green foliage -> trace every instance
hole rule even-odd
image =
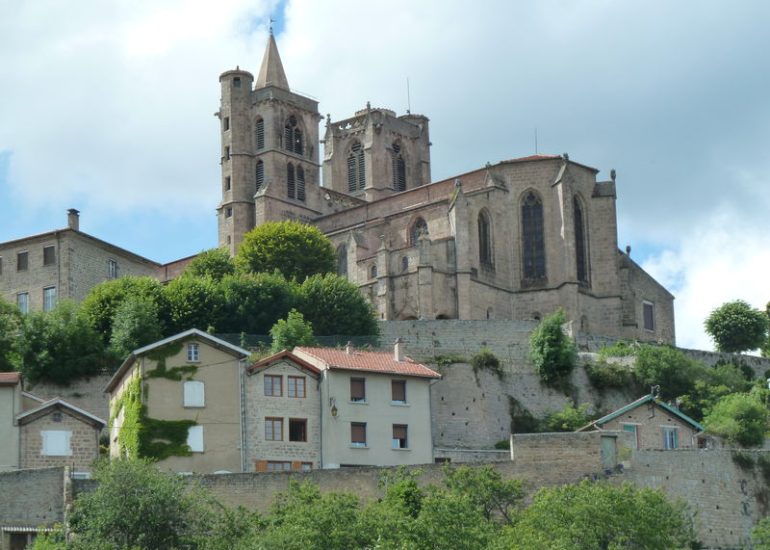
[[[103,282],[93,287],[80,306],[81,311],[93,328],[99,333],[105,345],[109,344],[112,333],[112,325],[116,310],[129,297],[143,297],[154,303],[157,307],[162,334],[166,332],[168,305],[166,301],[161,283],[152,277],[140,277],[126,276],[118,279]]]
[[[629,366],[607,359],[603,359],[600,355],[600,359],[595,363],[588,364],[585,368],[588,379],[592,386],[598,390],[603,391],[609,389],[622,389],[635,390],[637,385],[633,372]]]
[[[62,300],[51,312],[33,312],[24,319],[19,346],[19,352],[21,356],[21,371],[29,382],[48,381],[58,384],[65,385],[75,378],[100,373],[107,365],[105,350],[98,335],[73,303]]]
[[[510,439],[505,439],[498,441],[494,444],[494,448],[500,450],[509,450],[510,448]]]
[[[479,371],[485,370],[495,375],[500,379],[502,379],[504,375],[501,362],[497,356],[488,348],[484,347],[476,354],[471,359],[471,365],[473,369],[474,375],[478,375]]]
[[[245,234],[235,258],[235,264],[240,271],[254,273],[280,271],[288,279],[294,279],[300,282],[313,275],[333,272],[335,268],[335,254],[331,243],[317,228],[295,221],[263,223]]]
[[[706,331],[712,338],[718,351],[727,352],[741,352],[760,348],[766,343],[768,335],[768,316],[765,312],[753,308],[746,302],[742,300],[728,302],[713,310],[704,323]]]
[[[378,335],[378,328],[374,311],[371,305],[363,296],[355,285],[346,279],[333,274],[311,276],[302,283],[299,292],[299,303],[297,308],[312,325],[316,335]]]
[[[169,323],[169,334],[176,334],[192,328],[206,331],[210,325],[216,327],[220,320],[224,307],[224,299],[219,286],[212,278],[179,277],[164,287],[164,292],[168,305],[170,318]]]
[[[468,363],[468,359],[464,356],[457,354],[439,354],[441,355],[436,355],[428,361],[433,363],[439,367],[444,367],[449,366],[453,364],[464,363]]]
[[[505,480],[498,471],[490,466],[478,467],[471,467],[463,466],[456,469],[450,468],[445,468],[445,484],[451,493],[469,498],[476,508],[480,510],[486,520],[496,519],[508,524],[513,524],[513,510],[520,505],[524,497],[523,486],[521,480]]]
[[[734,451],[731,457],[733,461],[741,470],[748,471],[752,471],[756,463],[755,463],[754,459],[751,454],[739,451]]]
[[[161,339],[163,335],[157,303],[143,296],[131,297],[124,301],[116,308],[112,323],[112,333],[110,339],[110,351],[113,355],[121,360],[129,355],[132,351]]]
[[[145,378],[163,378],[176,381],[189,380],[198,371],[198,366],[186,364],[169,367],[166,361],[171,357],[175,356],[181,352],[184,346],[184,341],[179,340],[154,349],[147,352],[146,357],[156,363],[156,368],[145,372]]]
[[[660,397],[665,400],[672,400],[679,396],[686,394],[692,390],[695,382],[701,374],[703,368],[700,364],[684,355],[681,351],[669,346],[655,346],[645,345],[638,348],[635,370],[636,376],[640,384],[646,389],[654,385],[660,385]]]
[[[689,416],[698,421],[702,420],[709,410],[723,397],[732,393],[745,392],[749,390],[751,384],[746,379],[740,368],[730,363],[717,364],[714,368],[702,368],[698,378],[694,382],[692,389],[680,398],[680,408]]]
[[[770,517],[766,517],[759,521],[752,531],[752,541],[754,550],[770,550]]]
[[[632,344],[622,341],[618,341],[611,345],[605,346],[599,349],[598,354],[601,359],[635,356],[639,346],[638,344]]]
[[[22,317],[17,307],[7,302],[0,298],[0,372],[17,371],[20,365],[19,344],[20,335],[23,323]]]
[[[188,265],[183,272],[183,276],[192,277],[210,278],[216,281],[220,280],[235,273],[235,263],[226,249],[222,248],[214,248],[202,252],[195,257]]]
[[[531,413],[528,409],[521,404],[517,399],[509,395],[508,397],[509,405],[509,412],[511,420],[511,433],[530,433],[537,432],[539,427],[539,422]]]
[[[562,326],[565,322],[565,316],[562,310],[558,311],[544,318],[530,336],[530,359],[544,384],[553,387],[563,388],[574,367],[576,359],[576,349],[574,344],[568,336],[562,331]]]
[[[588,412],[590,404],[584,404],[577,407],[567,405],[560,411],[548,414],[541,422],[541,430],[549,432],[570,432],[587,425],[592,420],[592,416]]]
[[[290,310],[296,305],[298,290],[297,285],[288,281],[279,273],[261,273],[257,274],[242,274],[224,277],[219,285],[223,295],[224,309],[220,320],[216,325],[218,331],[226,333],[244,332],[248,334],[267,334],[269,330],[278,319],[286,318]]]
[[[270,330],[270,333],[273,339],[271,349],[274,354],[284,349],[291,350],[297,346],[311,346],[315,344],[312,325],[304,320],[303,315],[295,310],[291,310],[285,320],[280,318]]]
[[[723,437],[730,443],[745,447],[758,446],[764,442],[765,435],[768,429],[768,412],[766,404],[760,401],[756,394],[734,393],[721,398],[714,406],[704,420],[705,429],[709,432]]]
[[[542,489],[537,492],[531,505],[522,512],[519,522],[513,527],[506,529],[494,548],[500,549],[589,550],[602,549],[641,548],[653,550],[664,550],[688,548],[695,542],[692,524],[683,505],[670,503],[660,491],[644,488],[638,488],[628,483],[618,486],[603,482],[596,483],[584,481],[577,484]]]

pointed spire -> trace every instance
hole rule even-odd
[[[289,86],[278,51],[278,49],[271,29],[268,43],[263,58],[261,67],[255,84],[255,88],[263,88],[270,85],[289,90]]]

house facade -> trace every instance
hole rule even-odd
[[[658,399],[651,393],[593,422],[578,431],[601,430],[625,432],[633,444],[635,442],[636,449],[654,449],[667,450],[699,448],[704,427],[674,407]]]
[[[243,471],[246,457],[242,446],[241,375],[250,352],[196,329],[192,329],[136,350],[125,360],[105,389],[110,401],[110,455],[114,457],[125,455],[154,457],[161,467],[178,472],[210,473]],[[144,424],[143,436],[137,436],[139,424]]]

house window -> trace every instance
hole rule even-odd
[[[70,447],[71,431],[65,430],[41,430],[42,446],[41,454],[45,456],[72,456],[72,451]]]
[[[236,88],[240,88],[241,86],[241,81],[240,77],[235,77],[233,80],[233,86]]]
[[[588,283],[588,260],[586,236],[583,209],[579,200],[576,195],[573,199],[574,225],[577,272],[576,273],[578,282],[584,283]]]
[[[654,320],[654,304],[645,300],[642,305],[643,305],[643,325],[645,330],[650,331],[654,331],[655,327]]]
[[[363,148],[360,142],[357,141],[353,143],[347,159],[348,169],[348,188],[349,192],[353,192],[365,189],[365,160]]]
[[[224,117],[223,122],[223,129],[224,131],[228,131],[230,128],[230,118],[228,117]]]
[[[22,314],[27,314],[29,311],[29,294],[26,292],[17,294],[17,298],[16,302],[19,310]]]
[[[299,127],[296,117],[292,115],[288,119],[284,127],[284,149],[299,155],[303,155],[303,140],[302,131]]]
[[[187,362],[199,362],[199,343],[187,343]]]
[[[297,200],[305,201],[305,177],[304,170],[302,166],[298,166],[296,176],[297,174]]]
[[[351,402],[361,403],[366,401],[365,388],[365,378],[350,378],[350,392],[351,396],[350,398]]]
[[[305,377],[288,376],[287,381],[287,396],[290,398],[306,398],[306,390]]]
[[[49,311],[53,310],[56,304],[57,294],[56,287],[48,287],[43,289],[43,311]]]
[[[187,444],[191,452],[195,452],[200,453],[204,452],[203,430],[203,426],[190,426],[188,429]]]
[[[637,424],[622,424],[622,430],[628,433],[633,434],[633,439],[635,443],[635,448],[638,449],[640,448],[639,433]]]
[[[227,191],[231,190],[231,178],[232,177],[228,176],[226,177],[225,178],[225,191]]]
[[[366,423],[362,423],[353,422],[351,425],[351,446],[356,447],[366,447],[367,443],[366,436]]]
[[[392,441],[392,449],[408,449],[407,430],[408,429],[407,425],[394,424],[392,428],[393,432]]]
[[[307,442],[307,419],[289,419],[289,441],[294,442]]]
[[[401,146],[397,143],[393,143],[392,146],[391,156],[393,177],[393,187],[397,192],[406,191],[406,173],[405,162],[401,150]]]
[[[231,207],[227,207],[225,211],[226,217],[227,218],[228,218],[232,217],[233,213],[233,208]]]
[[[523,275],[525,279],[533,280],[544,279],[546,274],[544,234],[543,208],[541,199],[533,192],[529,192],[525,197],[521,206],[523,257]]]
[[[17,271],[26,271],[28,268],[28,252],[24,251],[17,254]]]
[[[663,439],[663,445],[664,449],[669,450],[678,449],[678,429],[675,427],[662,427]]]
[[[267,471],[270,472],[287,471],[291,471],[291,462],[285,461],[267,461]]]
[[[493,264],[492,245],[491,234],[491,223],[489,214],[486,210],[482,210],[479,214],[478,219],[479,256],[481,266],[491,267]]]
[[[394,380],[391,382],[392,398],[392,402],[400,404],[406,403],[406,380]]]
[[[264,163],[262,160],[258,160],[256,164],[256,192],[260,189],[264,183]]]
[[[265,420],[265,440],[272,441],[283,441],[283,435],[282,428],[283,418],[273,417],[266,417]]]
[[[184,407],[205,407],[205,386],[203,381],[185,381],[183,387],[183,401]]]
[[[282,376],[270,375],[264,375],[264,395],[278,397],[282,396]]]
[[[43,265],[46,266],[54,265],[56,261],[56,251],[55,246],[47,246],[43,248]]]
[[[287,166],[287,194],[288,198],[294,199],[296,196],[296,190],[295,173],[293,164],[289,163]]]
[[[265,143],[264,120],[261,118],[257,118],[255,125],[255,130],[256,146],[257,150],[263,149],[265,147]]]
[[[337,259],[337,273],[339,276],[346,277],[347,275],[347,250],[346,245],[343,244],[338,247],[336,251]]]
[[[409,244],[412,246],[417,246],[420,236],[424,234],[427,235],[428,233],[428,227],[426,221],[422,217],[418,217],[413,223],[410,229],[409,236]]]
[[[114,259],[109,259],[107,263],[108,263],[108,279],[117,279],[119,275],[119,267],[117,261],[113,260]]]

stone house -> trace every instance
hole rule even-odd
[[[14,372],[0,372],[0,440],[4,442],[0,446],[0,471],[16,469],[20,466],[19,431],[15,417],[23,411],[22,396],[22,378],[20,373]]]
[[[429,122],[426,116],[410,113],[398,116],[389,109],[369,106],[337,122],[326,116],[324,138],[320,140],[318,102],[290,89],[275,41],[270,35],[258,77],[237,67],[220,75],[221,199],[218,208],[219,245],[235,253],[245,233],[263,222],[294,219],[315,225],[332,240],[337,252],[338,273],[358,285],[383,320],[428,319],[538,319],[560,307],[579,330],[605,336],[671,343],[675,341],[673,296],[617,247],[616,188],[615,170],[607,180],[597,179],[599,170],[569,159],[568,155],[533,155],[492,164],[436,182],[431,182]]]
[[[344,350],[328,348],[300,347],[271,356],[248,367],[245,386],[248,416],[247,443],[248,453],[258,471],[344,467],[349,466],[386,466],[429,463],[433,462],[430,408],[430,385],[441,376],[434,371],[404,356],[400,341],[392,353],[354,350],[349,344]]]
[[[249,352],[197,329],[191,329],[136,350],[126,359],[105,388],[110,402],[110,455],[114,457],[125,455],[149,456],[159,459],[159,466],[178,472],[212,473],[224,471],[239,472],[244,471],[245,453],[241,444],[243,431],[241,405],[242,374]],[[144,425],[143,436],[138,436],[138,425]]]
[[[674,407],[658,399],[651,393],[601,418],[577,431],[616,431],[625,432],[636,449],[655,449],[666,450],[699,448],[703,446],[702,441],[703,426]]]

